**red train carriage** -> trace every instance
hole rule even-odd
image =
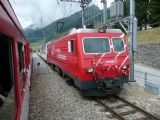
[[[72,29],[68,35],[62,38],[56,40],[48,44],[48,49],[47,62],[58,68],[62,75],[67,75],[71,77],[74,81],[75,85],[79,88],[84,96],[104,96],[110,94],[117,94],[120,90],[124,83],[128,82],[129,70],[129,59],[125,36],[120,30],[114,29],[107,30],[104,32],[99,32],[93,29]]]
[[[47,47],[49,43],[50,42],[47,43],[42,45],[38,52],[38,54],[43,60],[47,61]]]
[[[29,42],[25,39],[22,29],[18,20],[8,0],[1,0],[0,3],[0,67],[0,98],[0,120],[25,120],[29,119],[27,117],[28,113],[27,113],[29,105],[29,91],[30,71],[30,46]]]

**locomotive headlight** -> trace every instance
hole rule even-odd
[[[89,73],[92,73],[94,71],[93,68],[89,68],[85,70]]]
[[[127,69],[128,67],[128,66],[124,64],[122,67],[123,69]]]

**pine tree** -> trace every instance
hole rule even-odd
[[[139,26],[145,25],[145,29],[148,23],[148,8],[149,0],[135,0],[135,10],[136,18],[137,16],[139,23],[138,21]]]
[[[130,15],[130,0],[124,0],[124,16],[126,17]]]
[[[148,8],[148,15],[150,23],[160,22],[160,0],[150,0]]]
[[[148,16],[147,18],[148,14],[148,8],[149,0],[135,0],[135,16],[137,17],[138,21],[138,26],[146,25],[145,26],[148,24]],[[130,10],[129,6],[130,8],[130,0],[125,0],[124,3],[124,14],[125,16],[129,16]]]

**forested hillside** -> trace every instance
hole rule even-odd
[[[29,28],[28,27],[25,31],[27,37],[30,38],[31,43],[36,42],[44,41],[43,40],[44,36],[45,38],[45,42],[49,41],[57,36],[58,32],[59,34],[70,29],[74,27],[76,28],[81,27],[81,12],[82,11],[78,12],[68,17],[60,19],[56,21],[55,21],[43,28],[38,29],[34,30]],[[93,5],[94,6],[89,7],[86,11],[87,13],[85,14],[88,14],[93,11],[98,12],[100,11],[98,7]],[[64,25],[62,24],[63,22],[64,24]],[[58,26],[58,30],[57,28]]]
[[[81,11],[78,12],[68,17],[57,20],[48,25],[43,28],[35,29],[27,28],[25,31],[26,35],[30,40],[32,44],[32,45],[41,44],[49,41],[53,39],[63,32],[67,31],[72,28],[74,27],[77,28],[81,27]],[[147,25],[151,23],[152,27],[157,27],[160,25],[160,11],[159,13],[160,7],[160,0],[135,0],[135,14],[138,20],[138,27],[141,28],[145,26],[146,29],[147,27]],[[93,5],[94,6],[88,7],[85,11],[85,15],[92,15],[94,11],[95,14],[96,13],[100,12],[99,8],[97,6]],[[130,0],[123,0],[124,2],[124,13],[125,17],[130,15],[129,14]],[[158,22],[159,24],[157,24]]]

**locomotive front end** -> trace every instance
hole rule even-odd
[[[82,41],[83,47],[84,59],[84,63],[87,68],[85,68],[86,75],[87,73],[89,78],[86,82],[89,89],[85,89],[81,91],[84,96],[102,96],[118,94],[123,86],[123,84],[128,82],[129,74],[129,59],[126,42],[123,33],[109,33],[111,34],[104,33],[100,33],[95,36],[91,37],[84,37]]]

